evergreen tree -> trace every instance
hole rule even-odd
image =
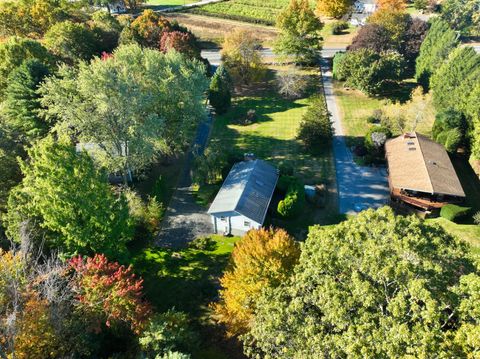
[[[2,106],[1,112],[8,128],[10,128],[23,143],[29,140],[42,136],[47,130],[47,124],[42,120],[39,112],[40,108],[40,96],[37,92],[38,87],[43,80],[49,73],[48,68],[37,60],[28,60],[12,72],[8,80],[8,85],[5,91],[5,100]]]
[[[222,64],[217,69],[211,80],[209,92],[209,101],[211,105],[215,108],[217,114],[221,114],[226,112],[229,108],[231,104],[231,80],[227,70]]]
[[[439,111],[451,108],[461,110],[466,107],[467,96],[473,91],[473,87],[480,82],[480,57],[472,47],[460,47],[452,51],[446,62],[442,64],[431,79],[431,86],[433,93],[433,97],[435,108]]]
[[[317,59],[321,48],[321,42],[322,38],[320,32],[323,26],[321,22],[315,15],[309,4],[308,0],[291,0],[288,7],[286,7],[284,11],[280,13],[277,19],[277,27],[280,31],[280,35],[275,45],[275,51],[280,54],[293,56],[296,62],[312,63]]]
[[[48,67],[51,71],[54,67],[54,58],[40,42],[34,40],[16,37],[12,37],[0,44],[0,98],[8,84],[8,78],[11,72],[25,61],[32,59],[37,60]]]
[[[437,18],[432,21],[431,26],[420,48],[420,53],[416,63],[416,69],[415,78],[425,89],[429,89],[429,84],[430,78],[439,67],[447,58],[449,54],[459,43],[458,36],[449,26],[446,22],[441,19]]]

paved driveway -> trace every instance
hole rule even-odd
[[[201,206],[196,203],[192,193],[192,187],[191,170],[194,158],[193,151],[203,152],[207,143],[213,121],[213,116],[209,115],[207,120],[199,125],[194,144],[187,157],[183,172],[179,180],[178,186],[173,195],[165,214],[157,240],[157,245],[174,248],[178,248],[182,247],[195,238],[213,233],[213,225],[212,227],[210,216],[206,213],[207,209]]]
[[[386,204],[389,198],[389,192],[386,171],[384,168],[379,168],[359,166],[354,162],[352,154],[345,141],[345,137],[342,125],[342,121],[333,91],[332,76],[331,71],[327,64],[327,61],[323,60],[321,66],[326,101],[328,109],[332,115],[333,126],[335,130],[333,144],[339,199],[339,209],[340,213],[345,213],[352,214],[368,208],[377,208]]]

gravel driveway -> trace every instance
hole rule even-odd
[[[191,170],[194,158],[193,149],[200,153],[203,153],[209,137],[213,121],[213,116],[209,115],[207,120],[199,125],[195,141],[191,151],[190,151],[186,160],[184,169],[178,184],[167,209],[161,225],[161,229],[156,241],[157,245],[166,247],[177,248],[183,247],[195,238],[213,233],[213,229],[210,216],[206,213],[207,209],[197,204],[192,193],[192,187]]]

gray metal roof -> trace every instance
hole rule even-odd
[[[210,207],[208,213],[212,214],[216,214],[234,211],[262,225],[271,199],[278,179],[278,170],[267,162],[260,160],[237,162],[232,168],[218,193]]]

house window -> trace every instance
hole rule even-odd
[[[226,217],[222,216],[221,215],[220,219],[222,222],[226,222]]]
[[[246,227],[250,227],[251,225],[250,221],[244,221],[244,226]]]

